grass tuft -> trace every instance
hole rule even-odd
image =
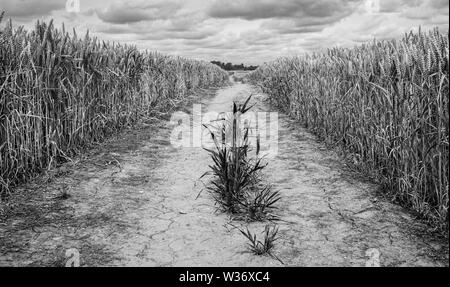
[[[274,226],[267,225],[263,233],[263,241],[258,240],[256,235],[251,233],[248,228],[244,232],[243,230],[239,230],[249,241],[248,245],[249,251],[255,255],[259,256],[268,255],[284,264],[279,258],[274,255],[272,251],[275,246],[275,242],[280,238],[277,237],[278,231],[278,227]]]

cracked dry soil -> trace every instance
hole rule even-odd
[[[170,135],[173,128],[167,121],[123,132],[89,152],[79,161],[65,165],[56,171],[56,175],[50,178],[42,176],[17,189],[0,224],[0,266],[65,266],[65,251],[75,247],[80,253],[81,266],[283,266],[271,257],[260,257],[247,253],[246,240],[234,226],[248,226],[252,232],[261,232],[266,224],[232,222],[226,215],[217,213],[212,198],[204,192],[196,199],[203,186],[199,179],[207,170],[211,160],[207,152],[199,148],[173,148],[170,143]],[[365,266],[369,258],[368,250],[377,249],[381,266],[448,266],[448,244],[444,239],[429,234],[425,225],[414,219],[410,213],[380,196],[376,185],[368,182],[349,170],[335,152],[329,150],[296,122],[284,115],[279,114],[279,152],[263,172],[266,181],[281,191],[282,199],[278,204],[280,237],[273,252],[288,266]],[[219,90],[210,91],[210,97],[203,97],[205,111],[229,111],[233,100],[243,100],[253,93],[254,110],[269,111],[270,107],[252,86],[234,82],[233,85]],[[60,197],[64,190],[69,196],[64,200]],[[184,110],[192,109],[186,104]]]

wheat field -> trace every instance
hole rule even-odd
[[[295,57],[282,58],[261,67],[249,76],[249,80],[269,95],[271,101],[325,140],[343,148],[353,165],[381,183],[386,193],[393,199],[413,209],[439,229],[448,229],[449,140],[449,36],[436,30],[426,33],[420,31],[416,33],[409,33],[399,40],[374,41],[354,48],[334,48],[324,52]]]
[[[155,112],[161,112],[185,98],[188,93],[198,88],[203,88],[224,84],[228,79],[227,73],[216,66],[206,62],[167,56],[155,52],[139,51],[136,47],[101,41],[87,34],[81,37],[74,31],[70,33],[63,27],[59,29],[55,28],[52,22],[48,23],[37,22],[33,30],[27,31],[20,27],[15,29],[9,21],[0,31],[0,163],[2,167],[0,175],[0,192],[2,196],[7,195],[11,187],[44,169],[48,169],[71,156],[78,153],[81,148],[93,142],[97,142],[126,126],[131,125],[142,117],[151,115]]]

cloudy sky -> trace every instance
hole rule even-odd
[[[64,22],[67,27],[74,27],[81,32],[88,29],[99,38],[135,44],[142,49],[157,50],[166,53],[201,59],[250,64],[260,64],[280,56],[316,51],[334,46],[352,46],[374,38],[381,39],[398,37],[407,31],[416,29],[420,26],[425,30],[438,27],[444,32],[448,32],[449,0],[202,0],[33,0],[0,0],[0,10],[6,11],[6,17],[12,19],[14,25],[29,27],[38,19],[54,19],[56,26]],[[75,3],[67,6],[67,1]]]

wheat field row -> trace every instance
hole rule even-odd
[[[206,62],[168,56],[153,52],[139,51],[136,47],[101,41],[87,34],[80,37],[74,31],[70,33],[63,28],[55,28],[52,22],[48,23],[37,22],[34,29],[27,31],[20,27],[15,29],[9,21],[0,30],[0,167],[0,192],[2,196],[7,195],[11,187],[43,169],[47,169],[71,156],[90,143],[99,141],[122,128],[133,124],[140,118],[164,111],[183,99],[194,89],[220,85],[228,81],[228,74],[218,67]]]
[[[250,75],[248,79],[267,93],[274,104],[291,115],[323,139],[343,148],[352,165],[382,184],[384,191],[394,200],[412,208],[429,221],[438,229],[448,229],[449,139],[449,44],[448,35],[435,30],[428,33],[419,32],[406,34],[401,40],[374,41],[354,48],[333,48],[325,52],[295,57],[286,57],[264,65]]]

